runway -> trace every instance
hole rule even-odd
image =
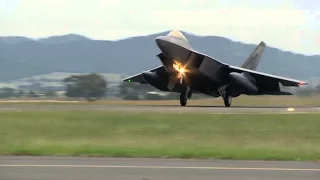
[[[182,107],[178,105],[121,105],[99,104],[79,104],[75,103],[63,104],[45,104],[11,103],[5,104],[0,104],[0,111],[17,110],[87,110],[110,111],[126,111],[149,112],[151,111],[156,112],[175,113],[192,112],[207,113],[211,114],[218,113],[277,113],[302,113],[313,112],[320,113],[320,107],[310,106],[298,106],[294,107],[276,106],[234,106],[230,107],[218,106],[191,106]]]
[[[62,180],[66,179],[89,180],[107,180],[173,180],[222,180],[226,179],[231,180],[237,180],[241,179],[250,180],[272,180],[318,180],[320,176],[320,163],[312,162],[274,162],[252,161],[209,160],[197,160],[151,159],[109,158],[97,158],[75,157],[0,157],[0,180],[21,180],[25,179],[40,180],[50,180],[57,179]]]

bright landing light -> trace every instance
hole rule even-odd
[[[179,73],[179,78],[183,76],[185,73],[185,72],[189,72],[188,71],[185,66],[182,66],[181,63],[180,63],[176,61],[175,60],[173,65],[174,69],[176,69]]]

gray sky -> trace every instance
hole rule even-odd
[[[94,39],[105,39],[112,40],[139,35],[144,35],[169,30],[176,29],[185,31],[200,35],[214,35],[227,37],[239,41],[250,43],[259,43],[262,39],[270,46],[305,54],[320,54],[320,0],[0,0],[0,36],[16,35],[32,37],[34,38],[71,33],[76,33],[84,35]]]

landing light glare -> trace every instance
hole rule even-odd
[[[183,77],[181,76],[185,75],[186,71],[187,73],[188,71],[186,68],[186,66],[182,66],[180,62],[176,61],[174,61],[173,67],[175,67],[173,68],[179,72],[179,77]]]

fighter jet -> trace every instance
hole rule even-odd
[[[248,57],[241,67],[239,67],[224,63],[216,59],[194,49],[183,34],[179,30],[174,30],[165,36],[159,36],[154,40],[161,52],[157,56],[160,60],[162,65],[121,80],[127,82],[135,82],[143,84],[149,84],[162,91],[175,92],[180,93],[180,102],[181,106],[186,106],[188,98],[189,100],[193,93],[200,93],[214,97],[222,97],[225,106],[228,107],[231,105],[232,98],[242,95],[292,95],[291,93],[282,91],[279,85],[286,86],[297,86],[309,84],[306,82],[256,71],[258,64],[266,46],[263,40]]]

